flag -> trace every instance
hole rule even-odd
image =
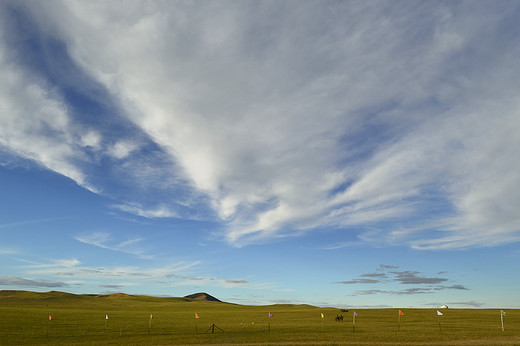
[[[507,316],[507,313],[505,311],[501,310],[501,316]]]
[[[150,319],[153,319],[153,314],[151,314],[150,317]]]
[[[52,317],[49,313],[49,321],[53,320],[52,319]]]
[[[274,316],[270,313],[268,313],[268,317],[270,318]]]
[[[399,315],[401,316],[405,314],[400,310],[399,309]]]
[[[354,311],[354,316],[358,316],[358,313]]]
[[[321,314],[321,318],[323,319],[324,318],[324,314],[322,312]]]
[[[197,313],[195,313],[195,318],[197,318],[198,320],[199,317]]]
[[[108,320],[108,315],[106,315],[106,320]]]
[[[438,310],[437,309],[437,314],[438,316],[442,316],[444,314],[442,313]]]

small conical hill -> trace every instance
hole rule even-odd
[[[221,302],[220,300],[206,293],[202,292],[201,293],[197,293],[185,296],[184,298],[191,301],[208,301]]]

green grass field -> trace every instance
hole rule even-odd
[[[0,295],[0,345],[113,345],[117,344],[134,345],[233,344],[262,344],[266,345],[287,344],[296,345],[313,344],[392,345],[520,345],[520,310],[508,310],[504,321],[505,331],[501,330],[500,309],[453,309],[443,310],[444,315],[438,318],[435,309],[401,309],[404,313],[398,332],[398,309],[358,309],[354,331],[352,322],[353,310],[341,313],[339,309],[296,305],[245,306],[199,300],[187,301],[180,298],[163,298],[117,294],[106,296],[73,295],[59,292],[41,293],[3,291]],[[336,322],[335,317],[338,313],[344,316],[344,322]],[[217,326],[211,334],[213,323]],[[153,317],[150,325],[150,313]],[[274,317],[268,318],[270,312]],[[49,322],[49,314],[53,317]]]

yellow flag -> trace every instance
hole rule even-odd
[[[321,318],[324,318],[324,314],[322,312],[321,314]]]

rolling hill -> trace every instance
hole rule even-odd
[[[115,305],[128,304],[151,303],[164,303],[169,302],[173,303],[186,302],[223,302],[218,299],[206,293],[202,292],[193,294],[183,297],[158,297],[142,295],[132,295],[123,293],[103,294],[75,294],[57,291],[43,292],[37,292],[17,290],[2,290],[0,293],[0,305],[7,305],[12,304],[45,305],[68,304],[73,303],[91,306],[100,305]]]

